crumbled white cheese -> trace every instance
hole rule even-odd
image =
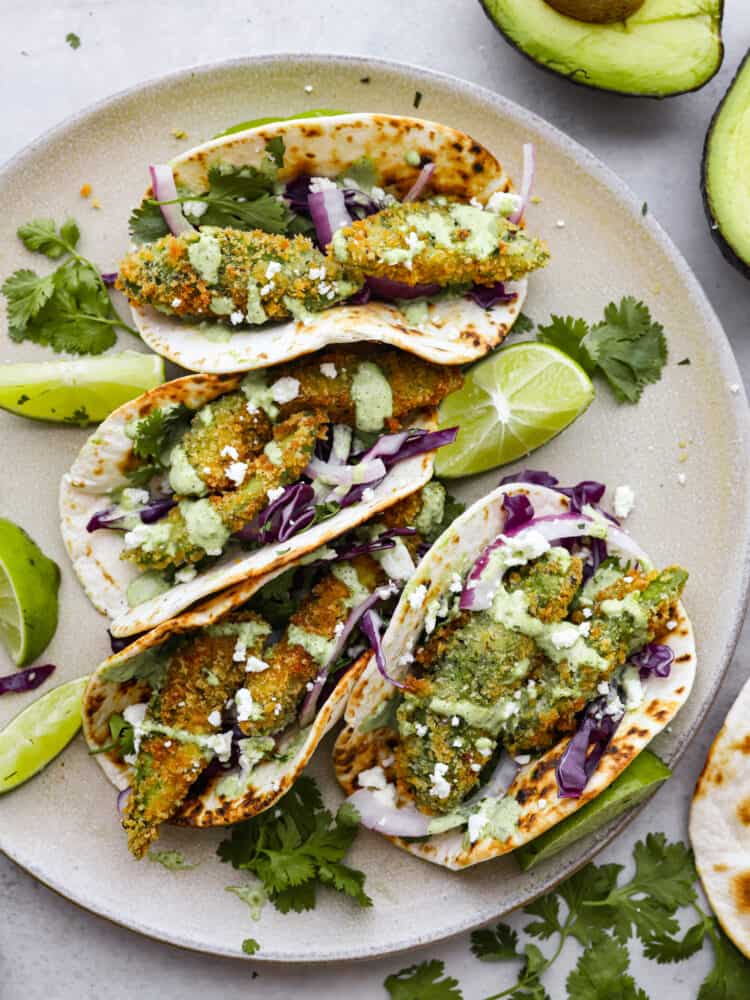
[[[230,321],[232,325],[236,326],[240,324],[244,321],[244,315],[241,310],[236,310],[230,313]]]
[[[378,765],[359,773],[357,781],[360,787],[374,789],[385,789],[388,782],[382,767]]]
[[[233,460],[238,460],[239,454],[236,448],[232,445],[227,444],[223,447],[220,453],[221,457],[228,457]]]
[[[279,379],[271,385],[270,390],[271,396],[274,401],[279,404],[283,404],[289,402],[294,399],[299,395],[300,383],[298,379],[288,376]]]
[[[221,713],[216,709],[209,714],[208,719],[209,724],[213,726],[219,726],[221,723]]]
[[[282,267],[281,262],[271,260],[268,264],[266,269],[265,274],[266,279],[270,281],[272,279],[281,271]]]
[[[481,836],[487,821],[485,816],[480,811],[470,814],[467,825],[467,830],[470,843],[475,843]]]
[[[578,626],[579,635],[585,638],[589,636],[591,628],[591,621],[585,621]]]
[[[415,723],[415,731],[418,736],[422,738],[427,735],[428,729],[427,725],[419,723]]]
[[[312,193],[316,193],[328,189],[333,189],[337,186],[331,179],[324,177],[313,177],[310,181],[308,190]]]
[[[674,620],[669,620],[666,625],[667,629],[671,631],[677,628],[678,623]]]
[[[175,297],[171,302],[171,307],[176,309],[177,308],[181,305],[182,301],[179,297]]]
[[[195,565],[187,565],[176,571],[174,578],[175,582],[180,583],[187,583],[193,580],[197,574],[197,569]]]
[[[260,288],[260,295],[265,296],[269,295],[273,290],[275,286],[273,279],[265,284]]]
[[[606,695],[609,693],[610,687],[608,681],[603,681],[598,683],[597,690],[599,694]]]
[[[447,763],[436,762],[434,768],[433,772],[430,777],[431,781],[430,793],[440,799],[446,798],[450,795],[452,788],[451,784],[445,779],[445,775],[448,771],[449,767]]]
[[[545,809],[547,806],[547,800],[541,797],[538,801],[538,808],[541,809]]]
[[[451,726],[455,728],[459,726],[461,721],[459,716],[455,715],[451,717]]]
[[[470,765],[470,770],[474,772],[475,773],[479,773],[482,769],[482,765],[477,763],[474,763]]]
[[[232,462],[226,469],[226,475],[236,486],[240,486],[244,482],[248,467],[248,463],[244,462]]]
[[[259,707],[254,703],[251,692],[246,688],[243,687],[238,689],[235,695],[235,702],[238,722],[241,722],[256,718],[261,714]]]
[[[576,643],[580,636],[579,628],[570,623],[564,622],[550,632],[550,639],[553,646],[557,649],[565,649],[570,648]]]
[[[269,669],[270,665],[265,661],[255,656],[251,655],[247,659],[245,663],[245,672],[259,673]]]
[[[451,580],[449,586],[450,593],[461,593],[463,589],[463,581],[461,575],[455,571],[451,576]]]
[[[369,502],[373,500],[375,495],[374,490],[370,487],[368,487],[363,490],[362,495],[362,500],[365,502]]]
[[[530,762],[531,758],[530,754],[520,754],[514,757],[514,761],[520,766],[524,766]]]
[[[279,486],[268,490],[266,495],[269,502],[273,502],[285,493],[284,487]]]
[[[338,373],[335,364],[328,362],[320,365],[320,370],[323,375],[327,378],[332,379],[336,378]]]
[[[123,717],[128,724],[135,728],[139,726],[143,723],[148,706],[145,702],[128,705],[123,711]]]
[[[587,619],[591,618],[593,613],[591,608],[584,608],[582,611],[583,617]]]
[[[628,484],[624,484],[616,487],[614,495],[614,511],[618,518],[627,518],[633,509],[635,502],[635,494],[632,488]]]
[[[410,593],[408,597],[408,602],[411,608],[418,611],[422,606],[427,593],[427,589],[425,585],[421,584]]]
[[[183,203],[182,209],[184,213],[194,218],[200,218],[206,211],[208,207],[208,203],[200,200],[191,200]]]

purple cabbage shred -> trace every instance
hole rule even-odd
[[[0,678],[0,694],[28,692],[38,687],[53,673],[56,668],[52,663],[39,666],[26,668]]]
[[[641,650],[630,657],[628,663],[638,667],[641,680],[645,680],[651,676],[655,676],[663,678],[669,677],[675,657],[673,649],[667,645],[656,643],[652,643],[647,645]]]
[[[524,494],[517,494],[515,495],[506,495],[503,499],[502,506],[506,513],[506,518],[503,530],[506,533],[517,529],[534,519],[534,509],[528,497]]]
[[[498,282],[491,286],[479,285],[475,284],[465,295],[482,308],[489,309],[498,304],[509,304],[516,301],[517,297],[517,293],[513,292],[506,292],[502,282]]]
[[[605,712],[607,705],[607,697],[601,697],[589,703],[581,716],[578,729],[569,742],[557,765],[556,774],[559,796],[563,798],[578,798],[582,795],[589,780],[596,769],[608,746],[625,712],[613,716]]]

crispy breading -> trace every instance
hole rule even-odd
[[[211,493],[230,490],[236,487],[236,482],[227,477],[227,469],[232,462],[247,463],[258,454],[272,437],[272,425],[264,411],[259,409],[251,413],[247,408],[247,399],[243,392],[233,392],[225,395],[206,405],[193,417],[190,427],[180,442],[192,467]]]

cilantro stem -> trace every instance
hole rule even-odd
[[[85,316],[88,320],[105,324],[120,328],[139,338],[140,332],[132,327],[123,320],[111,301],[109,291],[102,278],[100,271],[90,260],[79,254],[73,246],[60,236],[60,241],[65,247],[71,256],[61,266],[65,268],[72,260],[90,269],[93,273],[100,288],[106,296],[109,303],[109,307],[114,318],[107,319],[86,313],[66,313],[67,318],[74,320],[80,316]]]
[[[558,932],[560,936],[556,949],[550,958],[544,960],[544,964],[531,975],[527,977],[525,971],[515,984],[497,993],[485,998],[485,1000],[497,1000],[526,987],[540,983],[542,975],[552,966],[559,957],[570,934],[570,929],[575,921],[575,915],[570,911],[565,922]]]

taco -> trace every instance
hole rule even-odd
[[[378,612],[392,606],[424,547],[439,534],[445,513],[445,490],[434,481],[346,536],[293,564],[237,585],[198,607],[155,628],[106,660],[92,676],[83,700],[84,734],[108,777],[120,790],[130,789],[122,819],[133,854],[142,857],[166,820],[201,827],[235,823],[269,807],[289,789],[324,735],[340,719],[346,698],[366,659],[363,654],[379,625]]]
[[[351,349],[331,349],[266,372],[222,376],[194,374],[160,386],[114,411],[88,440],[61,485],[60,505],[63,537],[77,574],[94,607],[113,618],[112,634],[123,637],[148,630],[209,595],[248,578],[261,576],[304,555],[420,488],[431,476],[433,450],[455,438],[455,430],[435,431],[437,403],[462,383],[461,374],[412,357],[407,365],[397,349],[355,344]]]
[[[531,187],[533,155],[529,146],[522,195],[513,195],[510,181],[497,159],[468,135],[435,122],[379,114],[349,114],[323,118],[274,122],[215,139],[151,170],[153,184],[131,218],[131,232],[137,245],[120,264],[117,286],[131,301],[135,324],[151,349],[189,370],[216,373],[243,371],[278,364],[333,344],[372,341],[396,346],[433,362],[458,365],[478,359],[503,340],[520,312],[526,293],[526,274],[546,264],[548,252],[544,243],[525,234],[521,221]]]
[[[635,541],[595,507],[605,488],[587,482],[565,492],[532,483],[512,483],[499,488],[457,518],[427,554],[403,592],[381,644],[353,690],[334,753],[336,775],[364,823],[412,854],[455,870],[507,853],[552,827],[601,793],[672,718],[688,696],[696,670],[692,628],[679,599],[688,574],[674,566],[657,573]]]
[[[724,931],[742,953],[750,959],[750,788],[748,782],[750,770],[750,681],[740,691],[710,749],[703,770],[695,788],[690,815],[689,831],[697,869],[708,900]]]

